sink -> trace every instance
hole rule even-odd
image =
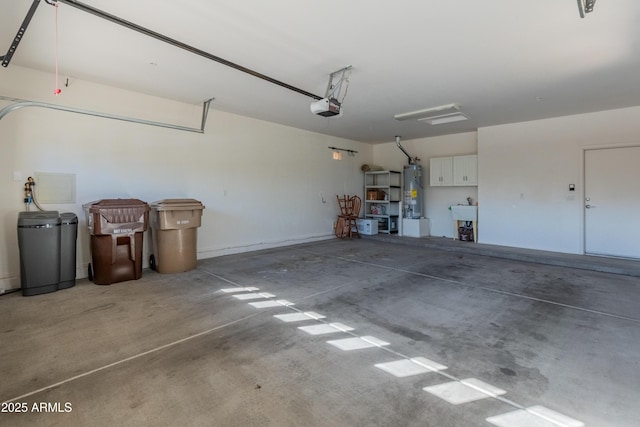
[[[455,205],[450,207],[453,215],[453,220],[468,221],[477,221],[477,206],[463,205]]]

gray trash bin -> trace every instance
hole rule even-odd
[[[66,289],[74,286],[76,279],[76,246],[77,238],[78,218],[76,214],[72,213],[60,213],[61,223],[61,250],[60,254],[61,260],[59,289]]]
[[[20,212],[18,218],[18,240],[20,259],[21,287],[23,296],[28,296],[57,291],[60,280],[61,250],[61,219],[57,211],[36,211],[34,212]]]

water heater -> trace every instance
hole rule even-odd
[[[424,216],[422,212],[423,206],[423,194],[422,171],[422,165],[411,164],[409,165],[405,165],[403,171],[404,182],[403,205],[404,218],[418,219]]]
[[[400,136],[396,136],[396,143],[399,149],[407,156],[409,164],[404,166],[403,173],[403,218],[418,219],[423,217],[422,211],[423,205],[423,191],[422,166],[418,165],[419,158],[415,157],[411,157],[400,143]]]

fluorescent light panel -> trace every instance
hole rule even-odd
[[[401,121],[406,120],[418,120],[422,119],[433,118],[459,113],[459,106],[453,103],[436,107],[404,113],[394,115],[394,119]]]
[[[454,113],[437,117],[432,118],[428,118],[418,119],[420,121],[428,123],[431,125],[435,125],[455,122],[460,121],[469,120],[464,114],[457,112],[459,113]]]

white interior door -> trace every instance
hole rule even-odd
[[[640,146],[635,147],[627,147],[585,150],[585,197],[584,204],[585,226],[585,253],[633,258],[640,258]]]

